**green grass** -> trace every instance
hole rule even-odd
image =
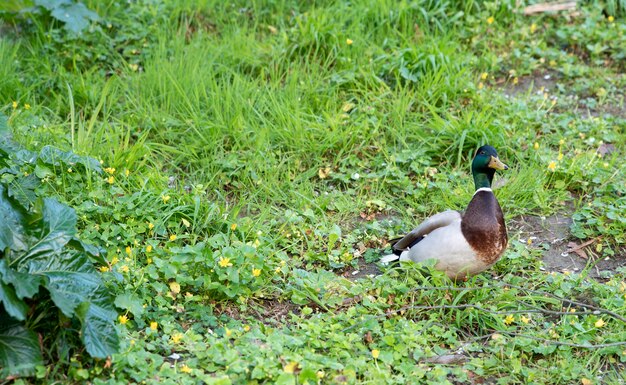
[[[611,23],[601,12],[601,1],[582,4],[579,16],[525,15],[515,11],[515,2],[352,2],[244,1],[225,4],[209,0],[116,2],[85,1],[104,20],[77,39],[43,16],[17,26],[6,23],[0,46],[0,107],[8,117],[14,138],[33,150],[49,144],[103,161],[110,174],[79,174],[60,167],[45,175],[41,191],[65,201],[78,211],[81,238],[106,248],[109,265],[103,274],[128,322],[119,328],[124,347],[107,365],[76,349],[62,355],[53,347],[44,352],[48,364],[24,382],[55,383],[300,383],[521,383],[623,383],[626,357],[625,295],[626,171],[623,164],[626,124],[623,9]],[[384,269],[380,275],[350,281],[341,275],[375,262],[388,241],[439,210],[464,208],[473,191],[468,165],[474,150],[485,142],[495,146],[511,170],[498,174],[496,194],[509,222],[521,215],[548,216],[561,211],[574,218],[570,238],[579,243],[601,236],[589,249],[589,269],[571,274],[545,272],[541,257],[551,245],[523,243],[518,228],[509,226],[510,248],[494,268],[465,282],[451,282],[440,273],[420,268]],[[592,264],[610,256],[621,263],[598,280],[589,276]],[[449,365],[432,363],[432,357],[463,351],[467,361]],[[602,143],[614,145],[613,153],[597,155]],[[539,88],[550,74],[549,94]]]

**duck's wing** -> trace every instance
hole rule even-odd
[[[413,246],[417,242],[437,228],[443,227],[447,226],[456,221],[461,221],[461,216],[460,212],[453,210],[448,210],[434,215],[423,222],[417,227],[394,244],[392,249],[400,251],[406,250]]]

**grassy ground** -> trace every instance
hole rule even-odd
[[[16,139],[31,150],[51,145],[102,160],[105,175],[62,168],[24,170],[44,179],[42,189],[78,210],[81,238],[106,248],[109,265],[97,266],[118,298],[122,351],[106,361],[92,360],[82,351],[46,350],[47,363],[32,381],[45,382],[229,384],[402,383],[624,383],[626,355],[626,198],[625,147],[626,25],[623,14],[610,14],[612,3],[585,3],[574,13],[523,15],[513,2],[300,2],[288,0],[242,2],[142,0],[131,2],[85,1],[102,19],[78,39],[44,17],[6,25],[0,31],[0,103]],[[389,238],[402,234],[430,214],[446,209],[464,209],[473,191],[468,165],[474,150],[484,142],[493,145],[511,169],[497,176],[496,193],[509,223],[510,247],[494,268],[464,282],[451,282],[440,273],[421,267],[377,268],[376,263]],[[564,269],[574,252],[548,264],[542,257],[568,241],[587,244],[581,270]],[[564,240],[551,238],[541,225],[558,213],[567,219]]]

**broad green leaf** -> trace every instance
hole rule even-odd
[[[97,246],[86,243],[79,239],[75,237],[67,245],[79,251],[84,251],[93,263],[104,265],[107,263],[105,256],[104,258],[105,251]]]
[[[82,323],[81,336],[88,353],[93,357],[100,358],[104,358],[117,352],[119,348],[119,337],[114,322],[117,315],[111,304],[111,300],[105,290],[101,289],[92,303],[83,303],[77,311],[78,316]]]
[[[25,232],[23,226],[24,218],[24,214],[21,209],[8,198],[5,187],[0,184],[0,218],[3,218],[0,221],[0,251],[9,248],[16,251],[21,251],[27,248],[24,237]]]
[[[0,301],[9,315],[14,318],[22,321],[26,319],[26,315],[28,310],[28,307],[24,301],[19,299],[16,294],[13,286],[0,282]]]
[[[69,249],[56,254],[50,253],[42,254],[28,261],[28,273],[43,276],[47,278],[45,285],[50,294],[52,300],[67,317],[73,317],[76,307],[85,302],[90,302],[93,294],[100,288],[102,284],[100,277],[88,260],[84,253],[76,250]]]
[[[341,238],[341,229],[338,225],[333,225],[333,227],[331,231],[328,236],[328,249],[332,249],[337,241]]]
[[[35,174],[37,178],[42,179],[55,175],[53,171],[50,167],[41,164],[37,164],[35,168],[34,173]]]
[[[71,5],[73,1],[69,0],[35,0],[34,3],[35,5],[43,7],[50,11],[65,5]]]
[[[71,208],[51,198],[44,198],[43,213],[40,238],[30,249],[25,259],[42,253],[51,252],[58,252],[71,240],[76,233],[76,224],[77,220],[75,211]]]
[[[44,146],[38,154],[38,159],[42,162],[48,165],[60,166],[62,163],[69,166],[74,166],[79,164],[89,169],[99,172],[101,172],[101,168],[100,164],[96,159],[89,157],[77,155],[71,151],[63,151],[51,146]]]
[[[295,385],[296,383],[296,378],[294,374],[287,373],[283,373],[276,379],[275,384],[278,385]]]
[[[203,382],[208,385],[231,385],[232,381],[227,377],[214,377],[211,375],[206,375],[202,377]]]
[[[17,177],[8,187],[8,195],[18,201],[24,209],[28,209],[34,204],[37,198],[35,190],[41,183],[39,179],[36,175],[31,174],[26,177]]]
[[[11,284],[15,290],[16,295],[19,299],[28,298],[32,298],[39,290],[42,280],[40,276],[30,274],[17,271],[10,268],[6,259],[0,259],[0,281],[2,281],[6,284]]]
[[[98,14],[88,9],[83,3],[74,3],[67,6],[59,7],[51,11],[51,15],[58,20],[65,22],[65,28],[70,31],[77,33],[79,33],[83,30],[88,27],[91,21],[96,21],[99,19]]]
[[[135,317],[139,317],[144,313],[143,303],[142,299],[138,295],[131,293],[125,293],[118,295],[115,299],[115,306],[122,309],[130,311]]]
[[[27,329],[20,323],[13,322],[0,310],[0,378],[5,378],[9,376],[25,376],[34,374],[35,366],[44,364],[38,341],[37,335],[33,332]]]
[[[29,261],[28,270],[31,274],[46,277],[46,287],[55,305],[69,318],[77,316],[82,324],[81,336],[87,350],[92,356],[102,358],[115,353],[119,346],[119,338],[114,324],[117,314],[113,306],[113,302],[102,282],[100,276],[94,269],[84,251],[72,249],[67,249],[55,254],[49,253],[43,254]]]
[[[0,112],[0,136],[7,136],[11,133],[10,132],[8,124],[8,119],[6,115],[4,113]]]
[[[4,158],[8,158],[8,154],[17,154],[21,149],[20,145],[11,140],[10,134],[7,132],[5,133],[0,133],[0,159]]]

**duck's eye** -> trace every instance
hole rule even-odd
[[[481,151],[480,154],[482,155],[486,155],[485,151]]]

